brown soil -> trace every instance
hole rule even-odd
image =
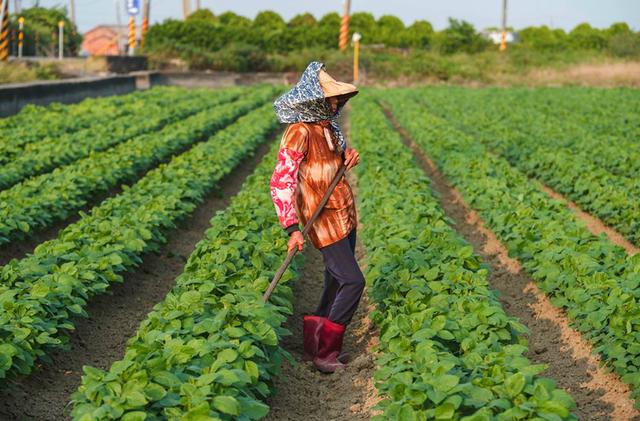
[[[608,226],[600,219],[584,211],[574,202],[566,198],[561,194],[551,188],[540,183],[540,188],[552,198],[563,202],[567,207],[573,211],[577,218],[585,223],[587,228],[596,236],[600,236],[603,232],[611,242],[625,249],[626,252],[631,256],[640,252],[640,248],[636,247],[631,243],[621,234],[612,228]]]
[[[146,254],[140,267],[126,274],[123,283],[110,287],[110,294],[99,295],[90,301],[87,310],[91,317],[76,321],[76,330],[70,334],[70,351],[59,351],[52,354],[52,363],[38,366],[37,370],[29,376],[19,378],[5,390],[0,392],[0,420],[60,420],[69,418],[70,408],[68,404],[71,394],[79,387],[83,365],[90,365],[108,370],[112,363],[123,357],[127,340],[135,334],[139,325],[155,304],[161,301],[174,284],[176,276],[182,272],[187,258],[210,225],[209,221],[218,210],[222,210],[228,205],[230,197],[238,192],[246,177],[251,174],[260,160],[269,149],[269,141],[258,148],[254,156],[246,159],[229,175],[218,183],[221,187],[207,195],[203,203],[169,235],[169,240],[158,252]]]
[[[367,420],[377,413],[371,409],[380,401],[375,389],[373,377],[375,369],[373,347],[377,343],[378,335],[372,322],[367,315],[374,309],[368,302],[365,292],[352,322],[346,330],[344,349],[349,355],[350,361],[346,368],[333,374],[322,374],[315,369],[312,362],[302,362],[303,341],[302,320],[304,315],[313,314],[321,295],[323,285],[324,267],[321,252],[308,245],[305,251],[305,262],[299,278],[294,284],[294,312],[284,326],[293,333],[280,344],[295,358],[295,363],[284,362],[282,370],[282,375],[276,379],[273,390],[275,394],[267,401],[271,409],[265,421],[315,421],[338,420]],[[348,113],[349,106],[343,114],[342,128],[345,134],[349,135]],[[346,173],[355,196],[357,196],[357,182],[352,172]],[[356,249],[357,260],[362,261],[364,250],[359,240]]]
[[[293,334],[283,340],[281,346],[291,354],[295,360],[294,364],[287,362],[283,364],[281,376],[274,381],[274,395],[267,401],[271,409],[265,421],[285,421],[368,420],[371,416],[371,407],[377,403],[373,380],[374,364],[373,355],[370,350],[377,335],[367,314],[371,309],[364,295],[354,318],[346,331],[344,349],[349,353],[350,361],[345,370],[340,370],[333,374],[323,374],[317,371],[311,362],[302,362],[303,343],[302,320],[304,315],[313,314],[322,291],[324,267],[321,252],[310,246],[306,246],[304,267],[293,287],[295,296],[294,313],[284,325]],[[363,250],[359,246],[358,255]]]
[[[459,192],[450,185],[431,160],[415,143],[404,129],[400,128],[389,110],[385,109],[388,117],[402,136],[407,146],[411,148],[419,163],[432,181],[432,187],[438,194],[440,203],[446,215],[454,221],[454,229],[470,243],[491,269],[488,280],[492,288],[500,293],[500,301],[506,313],[519,319],[529,330],[528,337],[530,345],[527,357],[535,363],[543,363],[549,365],[542,375],[552,378],[576,400],[577,408],[573,411],[581,420],[640,420],[640,412],[634,408],[628,385],[622,383],[616,374],[609,373],[602,367],[599,358],[593,355],[593,348],[571,327],[565,314],[551,304],[549,300],[537,287],[529,276],[521,270],[520,262],[509,257],[506,248],[486,226],[478,214],[467,206]]]

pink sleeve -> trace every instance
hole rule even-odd
[[[270,182],[270,189],[272,198],[280,224],[284,229],[298,224],[298,220],[295,208],[295,196],[299,166],[304,157],[304,153],[286,148],[280,148],[278,155],[278,161]]]

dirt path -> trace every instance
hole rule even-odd
[[[478,214],[467,206],[458,191],[451,187],[432,161],[413,141],[405,130],[400,127],[386,108],[388,117],[399,131],[408,147],[412,149],[421,166],[432,181],[432,187],[439,195],[439,201],[447,216],[453,220],[455,230],[468,241],[491,268],[488,280],[492,288],[500,292],[500,300],[506,313],[517,318],[528,327],[529,351],[527,356],[534,362],[548,364],[548,369],[542,374],[554,379],[558,385],[571,394],[578,404],[574,412],[580,419],[592,421],[601,420],[619,421],[640,419],[640,412],[634,408],[629,389],[615,374],[608,373],[601,366],[591,347],[578,332],[571,328],[564,313],[552,305],[547,297],[537,287],[529,276],[521,270],[521,264],[517,260],[509,258],[506,248],[486,226]]]
[[[254,156],[246,159],[228,176],[219,183],[221,188],[207,195],[204,201],[189,218],[181,222],[178,228],[168,234],[169,240],[158,252],[145,255],[141,266],[125,275],[123,283],[111,286],[110,293],[95,297],[87,308],[90,318],[77,320],[77,328],[70,338],[70,352],[55,352],[52,356],[53,364],[47,364],[28,376],[20,378],[6,390],[0,392],[0,420],[59,420],[68,419],[70,410],[67,406],[71,395],[79,385],[83,365],[91,365],[105,369],[123,356],[127,340],[135,334],[140,323],[156,303],[160,302],[174,284],[176,276],[182,273],[186,260],[198,241],[202,239],[216,211],[224,209],[232,196],[238,192],[246,177],[251,174],[260,160],[268,150],[270,142],[259,147]]]

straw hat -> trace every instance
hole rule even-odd
[[[358,91],[357,87],[351,84],[337,81],[332,77],[323,69],[318,73],[319,81],[325,97],[330,97],[339,96],[346,100],[351,97],[356,95]]]

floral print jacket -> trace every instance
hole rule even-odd
[[[278,156],[278,160],[270,182],[271,195],[281,226],[289,232],[297,231],[299,222],[306,223],[318,205],[343,161],[342,150],[336,136],[325,134],[330,122],[323,121],[314,123],[291,123],[283,135]],[[339,182],[322,212],[310,230],[308,236],[315,247],[321,248],[345,238],[356,226],[356,212],[352,191],[344,176]]]

